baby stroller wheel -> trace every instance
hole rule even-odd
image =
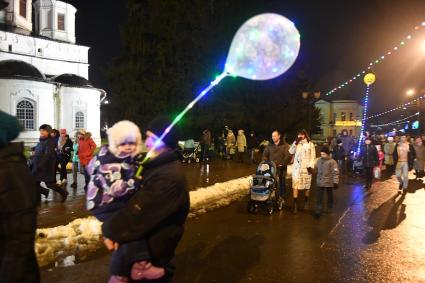
[[[274,211],[273,204],[272,204],[268,206],[267,213],[270,215],[272,215]]]
[[[198,156],[196,159],[195,157],[195,162],[198,163],[200,162],[200,158]]]
[[[249,213],[253,213],[255,211],[255,207],[253,203],[249,202],[248,201],[247,209]]]

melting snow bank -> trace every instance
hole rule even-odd
[[[89,254],[99,249],[102,245],[101,223],[93,217],[88,217],[75,220],[66,225],[50,228],[37,229],[35,249],[40,267],[51,265],[59,266],[66,266],[73,265],[76,260],[81,261]],[[244,177],[221,183],[217,183],[211,186],[195,190],[190,192],[190,198],[191,204],[189,218],[201,214],[216,208],[222,207],[228,205],[232,202],[238,200],[247,194],[249,189],[251,177]]]

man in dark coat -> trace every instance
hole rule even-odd
[[[273,161],[277,167],[277,172],[279,179],[279,206],[282,206],[284,202],[284,197],[286,189],[285,180],[287,173],[287,166],[290,160],[289,146],[282,137],[280,131],[276,130],[272,132],[272,143],[266,147],[263,153],[263,160]]]
[[[370,137],[366,137],[365,142],[361,149],[360,156],[362,160],[363,165],[365,173],[366,183],[364,187],[366,188],[364,189],[370,189],[373,179],[373,168],[378,165],[379,158],[378,157],[378,153],[376,148],[372,143],[372,141]]]
[[[39,195],[36,189],[35,182],[26,164],[26,160],[23,153],[24,148],[22,143],[8,143],[19,135],[19,124],[16,118],[0,111],[0,281],[6,283],[35,283],[40,281],[37,261],[35,256],[34,247],[35,234],[37,217],[37,206]]]
[[[149,162],[144,166],[143,173],[142,185],[124,208],[118,212],[102,225],[102,229],[105,240],[105,245],[110,249],[116,248],[117,244],[146,239],[151,253],[151,261],[153,265],[163,267],[166,271],[166,276],[159,282],[170,282],[173,272],[172,260],[175,254],[175,250],[183,234],[185,221],[189,210],[189,197],[186,180],[180,160],[180,154],[177,150],[177,139],[174,129],[164,138],[159,147],[153,150]],[[148,150],[152,149],[158,138],[166,128],[168,120],[160,117],[152,121],[148,127],[146,143]]]
[[[32,173],[38,184],[40,192],[47,198],[49,191],[45,188],[41,187],[41,182],[44,182],[47,187],[53,190],[61,195],[62,203],[67,199],[68,193],[67,191],[59,187],[56,183],[56,173],[57,157],[55,149],[56,145],[53,138],[51,138],[50,133],[52,130],[51,126],[46,124],[42,124],[39,129],[40,135],[39,143],[35,146],[33,161]]]

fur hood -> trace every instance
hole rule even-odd
[[[118,122],[111,127],[107,131],[108,137],[109,149],[114,155],[118,155],[118,146],[124,142],[127,141],[135,142],[137,147],[136,152],[132,155],[133,157],[140,153],[142,149],[142,140],[140,131],[138,126],[134,123],[130,121],[124,120],[119,122]]]

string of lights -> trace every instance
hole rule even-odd
[[[404,118],[391,122],[383,124],[375,125],[371,125],[371,127],[376,127],[393,126],[403,124],[409,121],[405,121],[411,118],[419,115],[419,112],[418,112],[414,114]]]
[[[367,84],[366,92],[364,101],[364,105],[363,112],[361,129],[359,143],[358,141],[357,154],[361,153],[360,152],[360,150],[362,142],[364,138],[365,125],[367,112],[368,107],[368,103],[370,88],[370,84]]]
[[[404,109],[408,106],[414,105],[416,103],[420,100],[425,99],[425,95],[423,95],[421,96],[398,106],[388,110],[380,113],[374,114],[366,118],[366,120],[371,119],[385,115],[391,113],[395,111]]]
[[[335,87],[326,93],[325,94],[326,96],[330,95],[343,88],[347,86],[358,79],[375,65],[376,65],[380,63],[394,53],[399,50],[404,46],[413,38],[413,34],[408,34],[408,35],[391,49],[374,60],[371,61],[366,68],[362,70],[356,74],[351,78]],[[414,27],[413,29],[413,33],[414,33],[418,32],[421,28],[425,30],[425,22],[423,22],[419,25]]]

